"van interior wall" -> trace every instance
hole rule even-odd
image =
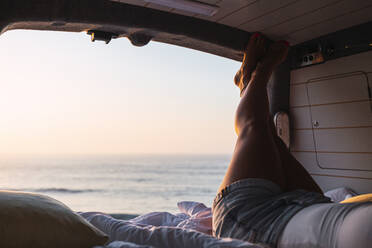
[[[297,69],[291,71],[290,96],[291,132],[292,139],[291,144],[291,152],[305,167],[325,191],[340,187],[348,187],[359,193],[372,193],[372,103],[371,99],[372,77],[372,51],[370,51],[329,61],[323,64]]]

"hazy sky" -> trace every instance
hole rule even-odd
[[[31,31],[11,31],[0,36],[0,76],[0,154],[27,153],[45,154],[66,153],[98,154],[117,153],[231,153],[236,139],[233,127],[234,111],[239,99],[239,93],[233,84],[232,79],[239,66],[238,62],[189,49],[153,42],[143,48],[133,47],[127,39],[114,40],[108,45],[98,42],[92,44],[86,34]]]

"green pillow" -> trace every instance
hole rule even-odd
[[[107,241],[107,237],[104,233],[97,229],[62,203],[49,197],[36,194],[7,191],[0,191],[0,247],[13,248],[68,248],[91,248],[97,245],[104,245]]]

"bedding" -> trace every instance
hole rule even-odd
[[[124,221],[115,219],[108,215],[100,213],[92,213],[81,213],[82,216],[99,229],[110,237],[109,242],[121,241],[127,243],[116,242],[118,243],[111,243],[105,248],[121,248],[130,247],[128,243],[132,243],[141,247],[166,248],[190,248],[208,247],[233,248],[261,248],[265,246],[256,245],[243,241],[231,239],[218,239],[206,234],[196,231],[177,227],[161,226],[155,226],[135,223],[132,221]]]
[[[116,242],[113,242],[104,247],[102,246],[96,246],[92,248],[153,248],[155,247],[144,245],[137,245],[133,243],[118,241],[114,241]]]
[[[354,191],[350,189],[345,187],[340,187],[342,188],[337,188],[326,192],[326,193],[323,194],[328,197],[334,202],[341,202],[357,195]]]
[[[149,213],[127,221],[117,220],[106,214],[94,212],[86,213],[79,213],[89,222],[110,236],[110,244],[104,248],[140,248],[195,247],[229,247],[233,248],[238,247],[265,247],[238,240],[228,239],[217,239],[211,236],[212,217],[211,208],[206,207],[203,203],[185,201],[178,203],[179,213],[173,214],[166,212],[157,212]],[[302,235],[295,235],[296,232],[288,231],[293,229],[288,228],[284,238],[281,239],[281,245],[285,242],[288,247],[314,247],[305,242],[311,241],[313,232],[308,232],[306,241]],[[336,203],[356,195],[352,190],[345,188],[340,188],[324,193]],[[302,227],[308,225],[301,225]],[[302,230],[301,228],[296,230]]]
[[[177,204],[180,212],[181,213],[173,214],[166,212],[154,212],[143,215],[128,221],[132,223],[139,224],[157,226],[163,226],[176,227],[198,231],[207,234],[212,235],[212,215],[211,208],[206,207],[203,203],[194,202],[188,201],[182,201]]]

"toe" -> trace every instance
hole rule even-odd
[[[246,47],[247,50],[250,46],[255,45],[259,37],[259,34],[258,33],[254,33],[253,36],[252,34]]]
[[[261,34],[257,32],[253,34],[252,34],[246,47],[246,51],[249,47],[251,47],[257,44],[258,43],[261,36]]]
[[[280,41],[278,42],[272,43],[269,48],[267,54],[264,59],[267,63],[267,64],[275,66],[283,62],[287,56],[289,48],[288,44],[289,43]]]
[[[290,43],[288,41],[284,40],[279,40],[281,41],[277,41],[277,43],[283,44],[287,47],[290,47]]]
[[[260,50],[264,48],[266,43],[266,39],[264,37],[260,37],[260,40],[258,45],[258,49],[260,49]]]
[[[240,82],[241,78],[241,70],[239,70],[236,74],[234,78],[234,81],[235,85],[239,87]]]
[[[257,38],[258,43],[257,41],[258,46],[259,45],[260,45],[264,42],[265,38],[261,35]]]
[[[271,50],[277,52],[284,52],[288,50],[289,48],[289,43],[286,41],[278,41],[274,43],[270,46],[270,48]]]

